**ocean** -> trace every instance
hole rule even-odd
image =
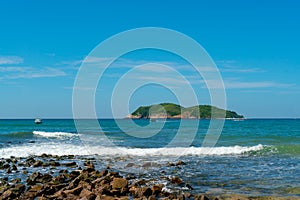
[[[80,129],[76,128],[74,121],[70,119],[44,119],[42,124],[36,125],[32,119],[25,120],[0,120],[0,158],[5,159],[12,157],[26,157],[45,153],[55,155],[74,155],[78,157],[94,157],[98,162],[97,167],[104,168],[108,166],[125,174],[132,173],[144,179],[154,179],[164,181],[161,176],[178,176],[193,187],[193,193],[236,193],[250,195],[300,196],[300,119],[268,119],[226,120],[221,133],[215,137],[209,138],[217,143],[212,146],[203,146],[203,142],[212,120],[158,120],[154,121],[144,120],[136,120],[133,127],[129,120],[122,120],[102,119],[97,121],[87,120],[79,120]],[[6,170],[0,170],[0,177],[14,178],[19,174],[6,174]],[[170,167],[170,163],[175,163],[180,160],[187,165]],[[175,186],[169,186],[170,190],[190,189]],[[98,122],[102,126],[99,130]]]

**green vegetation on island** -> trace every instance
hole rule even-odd
[[[226,110],[218,108],[218,107],[207,105],[199,105],[186,108],[176,104],[172,103],[160,103],[162,104],[158,104],[147,106],[142,106],[126,117],[131,118],[167,118],[182,119],[180,118],[190,119],[195,118],[195,119],[199,118],[203,119],[218,118],[233,118],[240,119],[245,117],[241,115],[240,115],[233,111]]]

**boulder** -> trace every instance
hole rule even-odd
[[[96,198],[96,195],[92,192],[86,189],[84,189],[80,192],[79,197],[81,198],[85,197],[85,199],[90,200],[92,200]]]
[[[180,184],[184,182],[177,176],[171,178],[171,183],[176,184]]]
[[[112,182],[111,183],[112,188],[115,189],[121,189],[127,187],[128,187],[128,181],[126,179],[122,178],[114,178]]]

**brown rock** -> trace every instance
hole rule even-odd
[[[79,197],[83,198],[84,197],[86,198],[84,199],[91,200],[92,200],[96,198],[96,195],[92,192],[86,189],[83,189],[80,193]]]
[[[41,190],[43,186],[44,185],[34,185],[30,187],[28,191],[33,192],[37,192]]]
[[[171,180],[171,183],[176,184],[180,184],[184,182],[180,179],[180,178],[176,176],[177,177],[173,177]]]
[[[13,193],[17,196],[20,196],[22,192],[24,192],[26,188],[25,185],[21,184],[17,184],[13,186],[15,187],[10,190],[14,192]]]
[[[71,162],[69,162],[64,164],[65,166],[70,167],[76,167],[77,165],[75,161]]]
[[[152,195],[152,191],[151,189],[147,187],[139,188],[132,186],[134,187],[132,187],[128,190],[133,194],[134,198],[138,198],[143,197],[143,196],[148,197]]]
[[[207,196],[203,195],[195,195],[195,198],[193,199],[198,200],[209,200],[209,198]]]
[[[71,194],[75,195],[79,195],[81,192],[83,188],[81,187],[83,186],[79,186],[75,188],[74,189],[62,191],[67,195]]]
[[[129,200],[129,197],[127,196],[116,197],[104,195],[98,195],[95,200]]]
[[[156,196],[154,195],[152,195],[148,197],[148,200],[156,200]]]
[[[92,188],[94,184],[91,183],[91,184],[87,182],[83,181],[80,181],[78,185],[85,189],[90,190],[92,190]]]
[[[176,166],[182,165],[186,165],[186,163],[184,161],[180,160],[176,163]]]
[[[1,195],[0,199],[4,200],[9,199],[14,199],[15,195],[14,194],[11,190],[7,190]]]
[[[43,162],[39,160],[33,163],[33,167],[39,167],[43,165]]]
[[[134,167],[136,165],[133,163],[129,163],[125,166],[128,167]]]
[[[119,189],[126,188],[128,185],[128,181],[126,179],[122,178],[114,178],[112,182],[111,183],[112,188],[115,189]]]
[[[152,194],[157,195],[162,191],[163,185],[153,185],[152,188]]]

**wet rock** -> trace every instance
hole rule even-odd
[[[77,165],[78,164],[74,161],[72,162],[65,163],[63,164],[67,167],[76,167]]]
[[[124,188],[128,186],[128,181],[126,179],[122,178],[114,178],[112,182],[111,183],[112,188],[115,189],[120,189]]]
[[[193,187],[189,184],[184,185],[188,188],[188,189],[193,190]]]
[[[11,189],[11,190],[14,194],[16,197],[21,195],[21,193],[25,191],[26,188],[25,185],[21,184],[17,184],[12,188]]]
[[[10,174],[12,172],[11,169],[12,168],[8,168],[6,171],[7,174]]]
[[[68,173],[68,170],[66,169],[62,169],[64,170],[60,170],[59,173],[62,174]]]
[[[15,171],[17,171],[18,170],[15,164],[12,165],[12,170]]]
[[[184,161],[180,160],[176,163],[176,166],[182,165],[186,165],[186,163]]]
[[[59,184],[66,183],[70,180],[69,179],[66,175],[67,174],[61,174],[57,176],[52,179],[52,183],[55,184]]]
[[[180,184],[184,182],[177,176],[171,178],[171,183],[176,184]]]
[[[138,198],[143,197],[143,196],[148,197],[152,195],[152,190],[150,188],[146,187],[139,188],[135,187],[131,187],[129,190],[134,197],[134,198]]]
[[[75,171],[71,171],[70,174],[72,176],[76,177],[80,175],[81,171],[79,170],[73,170]]]
[[[18,160],[14,158],[13,160],[12,158],[12,163],[15,164],[19,163],[18,162]]]
[[[132,174],[128,174],[127,176],[126,174],[126,179],[129,180],[138,178],[136,176]]]
[[[55,167],[60,166],[60,163],[55,161],[52,161],[48,164],[51,164],[49,165]]]
[[[14,199],[16,197],[14,193],[10,190],[6,190],[1,196],[1,199],[3,200],[10,199]]]
[[[108,174],[108,170],[104,170],[102,171],[101,171],[99,175],[102,176],[106,176]]]
[[[43,162],[39,160],[33,163],[33,167],[41,167],[43,164]]]
[[[125,166],[128,168],[129,167],[134,167],[136,165],[133,163],[129,163]]]
[[[33,173],[28,177],[26,181],[28,185],[33,185],[37,183],[45,183],[49,182],[52,178],[52,176],[48,174],[44,174],[43,176],[40,172],[35,172]]]
[[[171,166],[175,166],[175,164],[170,162],[169,162],[166,164],[169,168]]]
[[[13,180],[12,179],[11,183],[20,183],[21,181],[21,179],[19,178],[17,178]]]
[[[157,195],[162,191],[163,185],[153,185],[152,188],[152,193],[153,195]]]
[[[7,163],[2,166],[3,169],[6,169],[10,168],[10,164],[7,164]]]

